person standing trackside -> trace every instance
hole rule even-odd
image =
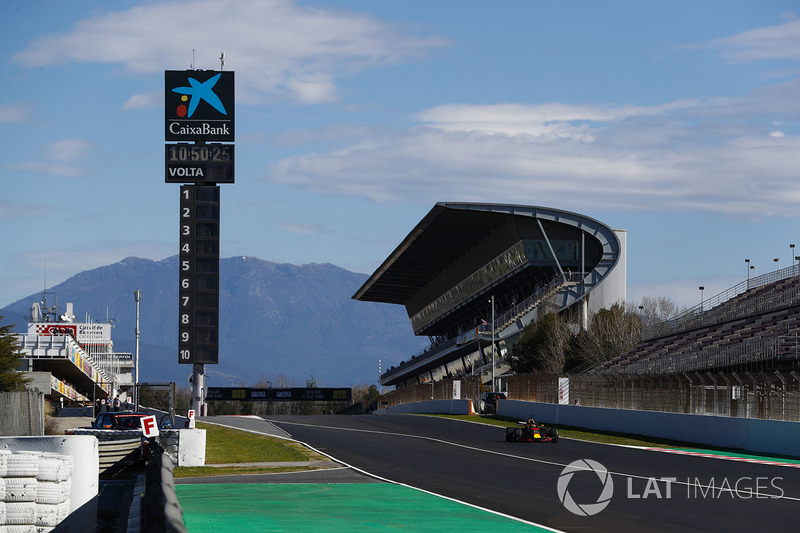
[[[120,407],[120,400],[118,395],[114,397],[113,402],[113,408],[114,412],[118,412]]]

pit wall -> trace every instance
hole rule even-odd
[[[498,415],[526,421],[532,414],[536,420],[549,425],[568,426],[675,440],[710,446],[745,450],[751,452],[800,457],[800,422],[778,421],[757,419],[685,414],[575,406],[513,400],[498,400]]]

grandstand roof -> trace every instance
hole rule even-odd
[[[607,227],[593,219],[571,212],[535,206],[482,203],[456,203],[438,202],[431,210],[415,227],[355,294],[352,299],[397,304],[405,304],[432,279],[460,257],[466,251],[494,232],[508,217],[519,216],[564,223],[584,230],[599,238],[604,247],[611,241],[616,242],[616,238]]]
[[[504,206],[488,204],[459,204],[437,203],[356,293],[352,298],[356,300],[403,304],[463,252],[493,232],[500,223],[500,219],[511,206]],[[502,208],[506,211],[500,214],[493,210]]]

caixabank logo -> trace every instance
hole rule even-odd
[[[185,70],[187,71],[165,71],[165,141],[199,141],[234,142],[234,73],[230,71],[211,71]]]

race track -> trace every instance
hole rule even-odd
[[[795,519],[800,511],[800,468],[660,452],[562,439],[556,444],[506,443],[502,428],[432,417],[402,416],[299,416],[271,417],[268,421],[241,417],[210,417],[204,420],[234,427],[287,435],[363,472],[394,482],[401,483],[520,519],[564,531],[739,531],[743,530],[796,531]],[[565,470],[571,463],[583,460],[583,467],[601,465],[610,473],[610,482],[591,469]]]

